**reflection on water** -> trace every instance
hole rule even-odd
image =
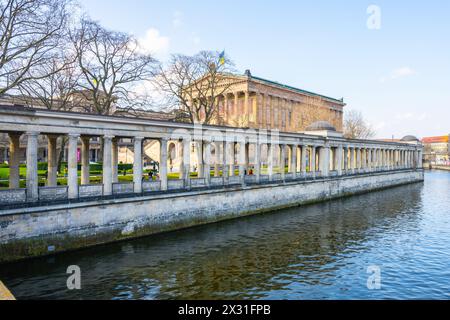
[[[414,184],[349,198],[194,228],[122,243],[112,244],[60,255],[50,258],[37,259],[0,267],[0,277],[19,299],[39,298],[60,299],[253,299],[315,299],[450,298],[450,199],[447,194],[450,189],[450,173],[432,172],[426,174],[426,184]],[[82,291],[68,291],[66,287],[66,268],[70,265],[80,265],[82,272]],[[367,289],[367,268],[373,265],[381,267],[381,290]]]

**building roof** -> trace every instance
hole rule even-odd
[[[412,135],[408,135],[404,137],[400,140],[406,142],[418,141],[420,140],[416,137]]]
[[[336,128],[326,121],[316,121],[306,128],[306,131],[336,131]]]
[[[449,136],[447,135],[445,136],[441,136],[429,137],[425,137],[422,139],[422,143],[426,144],[435,143],[448,143],[449,141]]]
[[[268,80],[263,78],[252,76],[251,79],[263,82],[270,85],[297,92],[303,94],[317,96],[324,99],[329,100],[330,100],[341,105],[344,105],[343,98],[339,99],[332,98],[324,95],[319,94],[309,91],[301,89],[291,86],[274,81]]]
[[[339,99],[334,98],[327,96],[315,93],[311,91],[304,90],[299,88],[288,85],[260,77],[254,76],[251,74],[250,70],[246,70],[244,76],[251,80],[255,80],[263,83],[269,85],[288,90],[307,95],[315,96],[331,101],[340,105],[345,105],[343,98]],[[242,75],[233,74],[235,75],[233,76],[238,76],[242,77]]]

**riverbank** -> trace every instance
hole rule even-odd
[[[432,166],[432,169],[437,170],[450,171],[450,166]]]
[[[402,170],[385,173],[368,173],[355,176],[345,176],[309,181],[299,181],[253,186],[240,186],[223,189],[213,189],[164,194],[134,198],[116,199],[82,203],[75,203],[42,207],[15,209],[0,211],[0,226],[2,227],[0,237],[0,262],[5,262],[46,255],[122,240],[134,238],[206,224],[265,212],[353,195],[405,184],[423,181],[423,171],[415,170]]]

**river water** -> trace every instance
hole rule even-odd
[[[112,244],[59,255],[0,266],[0,278],[19,299],[414,299],[450,299],[450,172],[426,172],[425,183],[414,184],[358,196],[255,216],[119,243]],[[81,270],[81,290],[68,290],[66,284],[67,277],[66,270],[69,265],[78,265]]]

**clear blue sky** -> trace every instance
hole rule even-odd
[[[393,135],[397,138],[407,134],[420,136],[448,134],[450,130],[450,1],[445,0],[415,1],[366,1],[362,0],[330,1],[319,0],[315,1],[208,1],[98,0],[80,0],[87,13],[108,28],[133,33],[163,61],[171,53],[192,54],[201,50],[225,50],[241,72],[248,68],[255,75],[338,98],[344,97],[349,109],[359,109],[368,121],[376,128],[377,136],[389,138]],[[367,27],[368,14],[366,9],[373,4],[381,8],[381,30],[372,30]]]

